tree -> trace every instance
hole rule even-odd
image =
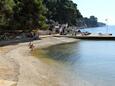
[[[46,6],[48,9],[47,15],[46,15],[49,20],[51,19],[55,21],[57,21],[62,24],[64,23],[68,23],[70,25],[76,25],[76,20],[77,18],[81,18],[82,16],[78,9],[77,8],[77,4],[73,3],[73,1],[69,0],[44,0],[44,2]]]
[[[11,0],[0,0],[0,28],[4,28],[9,25],[10,18],[13,12],[12,9],[13,5],[13,1]]]
[[[45,22],[45,18],[44,13],[45,15],[45,9],[42,3],[42,0],[14,0],[15,6],[13,8],[13,13],[14,11],[11,21],[11,27],[15,29],[21,29],[30,30],[35,29],[39,27],[43,27],[42,26]]]
[[[97,19],[98,21],[97,17],[93,16],[90,16],[90,18],[84,18],[84,20],[85,24],[89,27],[97,27],[98,26],[98,22]]]
[[[68,23],[70,25],[76,25],[77,22],[76,21],[77,19],[83,17],[77,8],[77,4],[73,3],[73,1],[69,0],[0,0],[0,25],[4,26],[5,28],[7,25],[7,28],[14,29],[30,30],[35,29],[39,27],[40,28],[47,28],[46,19],[47,17],[47,20],[51,20],[50,19],[60,23],[61,24]]]

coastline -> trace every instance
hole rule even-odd
[[[33,56],[32,56],[28,47],[28,42],[25,43],[21,43],[14,45],[5,46],[1,48],[0,49],[0,57],[1,61],[2,59],[6,60],[6,58],[8,58],[7,61],[4,61],[6,70],[9,71],[10,71],[9,76],[11,78],[7,78],[8,77],[7,74],[4,74],[3,77],[5,77],[5,79],[1,77],[0,78],[2,81],[6,82],[10,82],[10,85],[6,84],[8,85],[2,85],[4,84],[0,82],[0,86],[49,86],[44,83],[45,81],[51,86],[58,86],[54,84],[56,83],[50,83],[47,81],[49,81],[47,77],[45,77],[47,70],[48,72],[49,67],[50,66],[46,64],[41,61],[37,58],[36,58]],[[37,48],[44,48],[55,45],[66,43],[70,43],[75,42],[80,40],[77,39],[62,37],[57,38],[59,37],[45,36],[47,37],[43,37],[42,40],[39,40],[33,41],[33,43],[36,49]],[[11,63],[7,64],[9,61],[10,63],[10,59],[13,64],[14,65],[10,65],[12,66],[10,67],[7,66]],[[0,66],[0,71],[2,71],[3,67],[3,65],[1,69],[1,63]],[[12,71],[11,69],[12,67]],[[61,86],[63,86],[62,84]],[[12,77],[13,76],[15,77]],[[6,80],[8,81],[5,81]]]

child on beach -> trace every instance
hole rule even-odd
[[[30,41],[29,46],[30,50],[33,51],[34,47],[34,46]]]

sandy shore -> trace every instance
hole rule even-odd
[[[38,58],[33,57],[30,53],[30,51],[28,47],[28,43],[22,43],[15,45],[11,45],[3,47],[0,48],[0,86],[65,86],[60,83],[60,85],[52,82],[50,84],[49,78],[48,78],[43,74],[49,75],[47,74],[46,74],[49,69],[49,66],[40,61]],[[33,42],[36,48],[44,48],[53,45],[64,43],[68,43],[78,41],[80,40],[75,39],[62,37],[58,38],[59,37],[54,37],[48,36],[50,37],[46,37],[42,38],[42,40],[35,41]],[[49,85],[44,83],[47,81],[48,84],[49,82]],[[68,86],[67,84],[66,86]],[[44,72],[45,71],[47,72]]]

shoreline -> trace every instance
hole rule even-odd
[[[48,40],[47,38],[43,39],[43,43],[41,42],[40,41],[38,45],[36,40],[35,42],[34,40],[33,44],[35,44],[35,49],[38,48],[42,49],[43,48],[48,48],[48,47],[57,45],[62,44],[67,44],[77,42],[81,40],[73,38],[63,37],[48,37]],[[39,40],[38,39],[38,41],[39,41]],[[42,40],[41,39],[41,41],[42,41]]]
[[[42,62],[37,58],[36,58],[30,54],[30,51],[28,47],[28,42],[24,43],[20,43],[15,45],[10,45],[2,47],[0,47],[0,58],[4,59],[8,58],[7,61],[9,61],[9,59],[13,59],[14,61],[15,62],[11,61],[15,64],[11,65],[11,69],[13,65],[14,67],[11,72],[11,70],[10,67],[6,68],[8,72],[8,69],[11,73],[13,70],[13,72],[15,76],[14,75],[14,80],[11,78],[8,79],[8,80],[3,78],[3,81],[7,80],[7,82],[13,83],[10,85],[7,84],[7,85],[8,86],[13,86],[11,85],[16,86],[46,86],[44,82],[45,81],[47,82],[47,77],[46,79],[45,74],[48,70],[49,66],[46,64]],[[47,47],[56,45],[61,44],[70,43],[79,41],[80,40],[71,38],[63,37],[53,37],[50,36],[42,38],[42,40],[37,40],[32,42],[35,46],[35,48],[47,48]],[[7,86],[2,84],[0,83],[0,86],[5,86]],[[4,77],[7,77],[7,74],[5,74]],[[19,65],[18,66],[17,69],[15,65]],[[9,72],[9,76],[12,77],[12,74],[11,76]],[[4,65],[6,66],[10,65],[8,64]],[[2,80],[2,77],[0,77],[1,80],[0,81]],[[55,86],[55,85],[53,82],[52,84]],[[4,68],[0,69],[0,72],[2,69]],[[5,56],[6,58],[4,58]],[[42,80],[43,78],[44,80]]]

